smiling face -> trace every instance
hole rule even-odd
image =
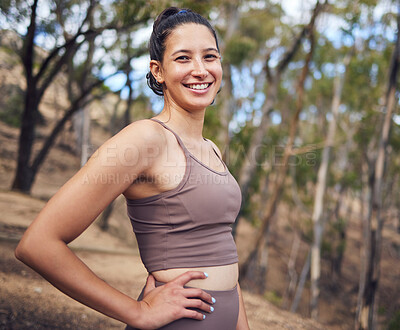
[[[150,68],[154,76],[159,82],[164,84],[164,96],[166,104],[170,106],[177,106],[186,110],[203,110],[212,103],[220,86],[222,78],[222,69],[220,59],[220,55],[217,49],[216,41],[210,30],[204,25],[192,23],[188,23],[175,28],[168,37],[166,41],[164,56],[162,63],[155,61],[151,61]]]

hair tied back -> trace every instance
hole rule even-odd
[[[219,53],[218,40],[214,29],[206,18],[188,8],[184,9],[181,9],[177,7],[170,7],[163,10],[157,17],[153,25],[153,30],[149,42],[150,59],[162,63],[166,46],[166,41],[169,35],[179,26],[190,23],[198,24],[207,27],[214,37],[217,49]],[[156,95],[164,96],[164,83],[159,83],[152,74],[150,70],[146,75],[148,85]]]

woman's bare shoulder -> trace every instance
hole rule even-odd
[[[161,125],[152,120],[148,119],[143,119],[132,122],[118,133],[114,136],[123,139],[128,139],[132,143],[138,143],[142,142],[158,144],[163,144],[165,141],[165,137],[164,130]],[[132,138],[136,138],[133,142]]]
[[[88,165],[97,164],[104,166],[113,165],[114,171],[130,172],[134,171],[139,173],[148,168],[158,161],[158,157],[165,146],[166,139],[162,127],[155,122],[147,119],[143,119],[134,122],[130,124],[102,144],[96,151],[88,162]]]

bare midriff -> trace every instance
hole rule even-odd
[[[208,278],[199,280],[193,280],[187,283],[186,286],[194,287],[203,289],[208,290],[213,290],[220,291],[229,290],[233,288],[237,285],[238,277],[238,263],[226,265],[220,266],[203,267],[189,268],[175,268],[164,270],[156,271],[152,273],[157,281],[166,283],[174,279],[178,276],[188,271],[199,271],[208,273]]]

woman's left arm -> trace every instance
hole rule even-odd
[[[248,323],[247,317],[245,309],[244,301],[242,295],[239,283],[238,282],[237,287],[239,298],[239,311],[238,320],[236,328],[236,330],[248,330],[250,329]]]

